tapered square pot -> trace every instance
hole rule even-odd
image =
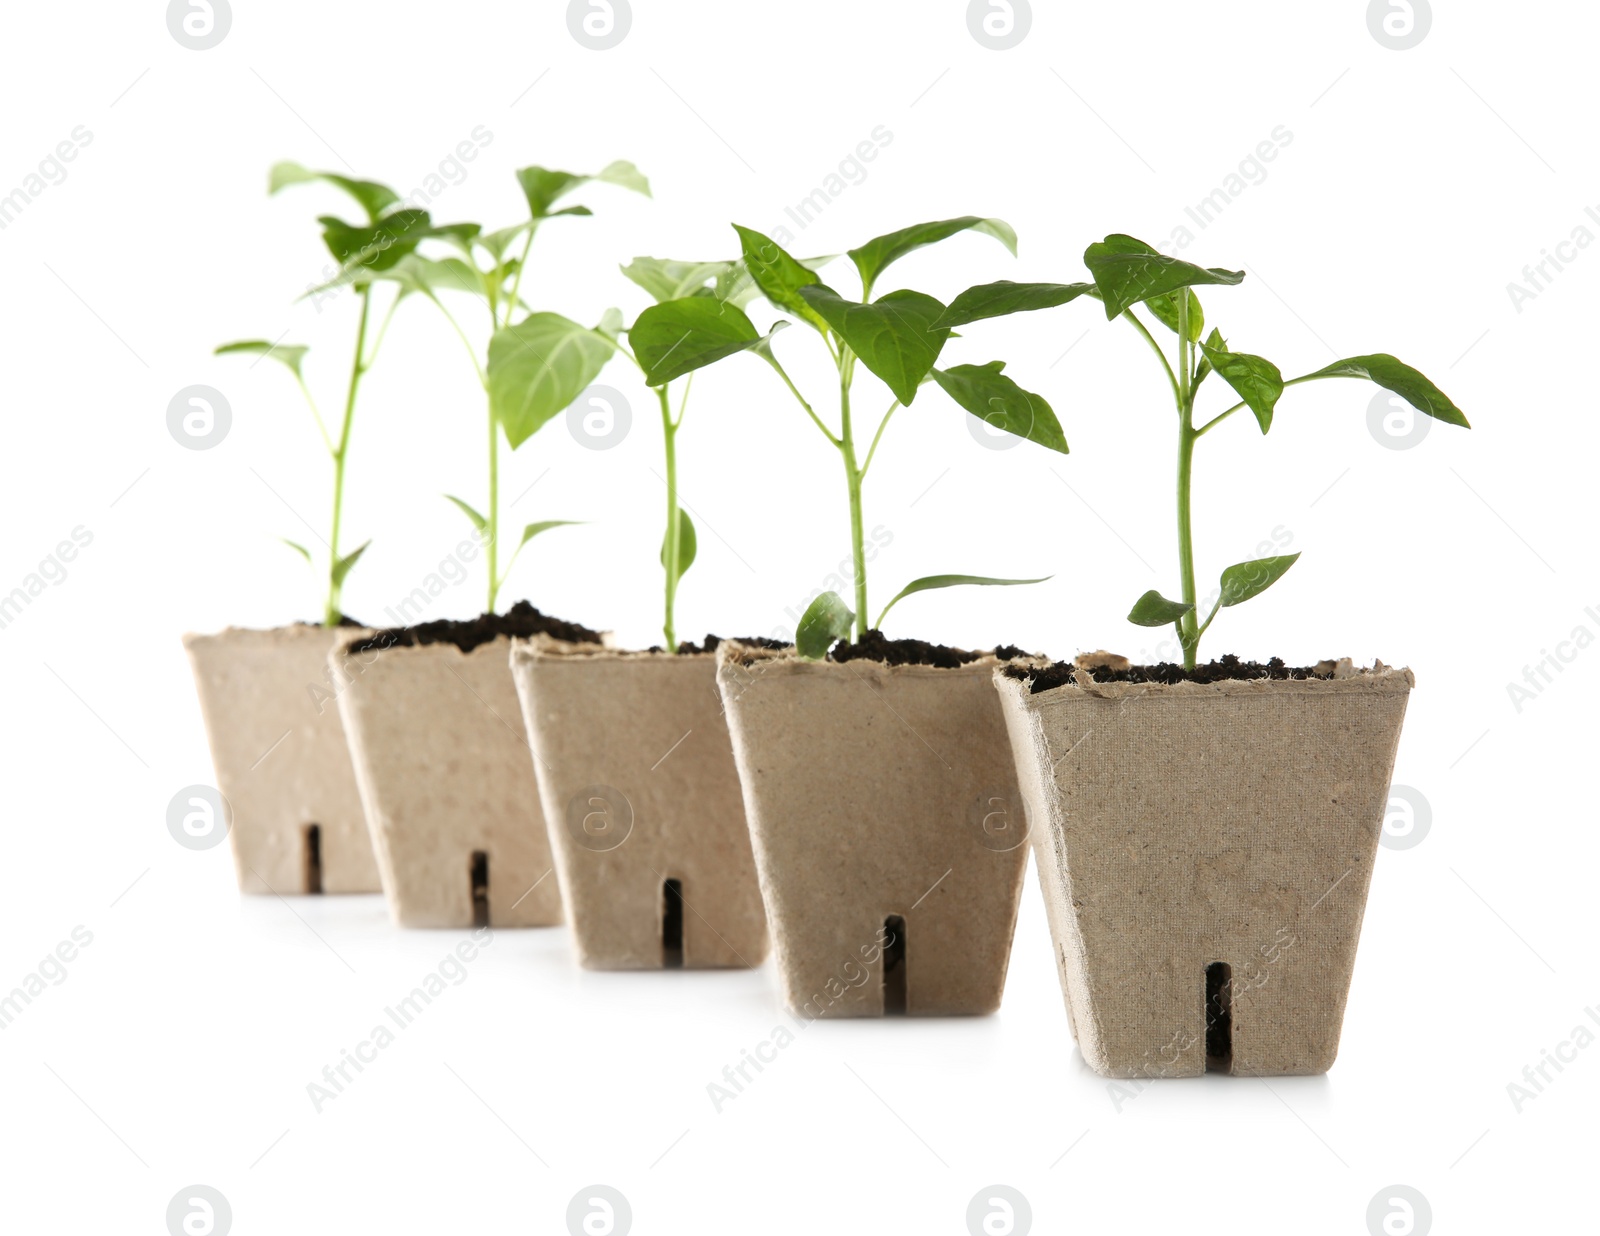
[[[596,970],[759,966],[768,952],[767,928],[727,725],[717,687],[715,653],[627,652],[536,637],[513,644],[512,668],[533,748],[535,773],[579,964]]]
[[[986,1014],[1001,1001],[1026,857],[1017,785],[1001,712],[989,681],[997,658],[982,654],[954,668],[864,660],[811,662],[781,651],[726,643],[718,650],[718,682],[727,713],[784,1000],[804,1017]]]
[[[561,900],[522,718],[509,666],[510,635],[501,634],[463,649],[450,641],[363,647],[360,641],[346,641],[334,654],[340,670],[351,682],[339,700],[359,787],[393,921],[402,927],[541,926],[562,922]]]
[[[1033,839],[1072,1031],[1090,1068],[1112,1077],[1180,1077],[1215,1071],[1257,1076],[1325,1073],[1335,1060],[1360,929],[1412,673],[1381,666],[1354,671],[1346,660],[1328,677],[1175,683],[1099,682],[1080,668],[1070,680],[1039,692],[1004,669],[995,674],[1031,819]]]
[[[327,658],[336,641],[357,629],[299,625],[267,630],[228,629],[216,634],[185,634],[219,790],[231,808],[230,838],[240,889],[248,893],[366,893],[380,891],[379,877],[335,697],[338,685],[328,679]]]

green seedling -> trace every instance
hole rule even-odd
[[[290,370],[312,413],[333,465],[333,492],[324,623],[331,628],[342,621],[342,588],[349,573],[370,544],[370,540],[344,556],[339,552],[345,477],[357,398],[362,378],[373,365],[395,309],[407,293],[403,285],[392,300],[368,349],[372,284],[410,256],[432,227],[428,212],[406,207],[391,189],[376,182],[352,179],[334,173],[310,171],[290,161],[274,165],[269,176],[269,195],[291,185],[321,181],[346,192],[366,213],[366,223],[350,223],[335,216],[319,216],[325,246],[343,269],[339,283],[355,288],[360,304],[352,364],[337,433],[331,433],[306,382],[302,366],[309,347],[256,340],[227,343],[215,349],[217,355],[248,354],[272,358]],[[314,565],[313,553],[303,545],[286,539],[284,543]]]
[[[633,164],[618,160],[592,176],[529,166],[515,173],[530,212],[526,221],[488,233],[474,222],[431,227],[424,237],[449,251],[438,259],[413,251],[384,269],[380,277],[400,283],[403,293],[423,295],[438,308],[468,352],[487,399],[487,506],[481,511],[456,495],[445,495],[471,521],[485,548],[488,612],[495,612],[499,595],[522,548],[539,533],[581,521],[550,520],[528,523],[502,569],[499,560],[500,523],[499,474],[501,436],[513,451],[564,410],[592,383],[614,353],[623,324],[619,310],[608,310],[592,329],[558,313],[530,310],[522,295],[524,276],[535,235],[548,219],[591,216],[584,205],[556,205],[588,182],[603,182],[651,196],[648,182]],[[439,294],[459,291],[480,302],[488,318],[487,345],[476,345]],[[336,283],[351,276],[348,267]]]
[[[1272,361],[1231,348],[1216,328],[1205,334],[1205,316],[1194,287],[1208,285],[1232,286],[1243,282],[1244,272],[1201,267],[1164,254],[1132,236],[1113,234],[1087,248],[1083,258],[1093,281],[1064,284],[1001,282],[972,288],[957,298],[937,324],[949,329],[983,319],[1061,305],[1085,295],[1102,301],[1108,321],[1122,316],[1149,343],[1167,377],[1176,408],[1178,433],[1177,530],[1181,600],[1171,600],[1154,589],[1135,601],[1128,620],[1144,627],[1174,626],[1187,670],[1196,666],[1199,643],[1221,609],[1241,604],[1263,593],[1296,563],[1299,553],[1239,562],[1222,571],[1218,599],[1202,622],[1199,618],[1192,531],[1192,471],[1196,443],[1242,408],[1251,411],[1263,435],[1270,430],[1279,398],[1287,387],[1330,378],[1364,378],[1400,396],[1420,412],[1445,423],[1469,428],[1467,418],[1425,375],[1388,354],[1355,355],[1286,381]],[[1194,415],[1196,392],[1213,371],[1238,395],[1238,401],[1197,426]],[[1172,359],[1134,309],[1139,306],[1176,337]]]
[[[823,263],[799,261],[766,235],[734,225],[742,246],[742,265],[757,291],[777,309],[810,327],[820,337],[838,377],[839,430],[830,429],[794,383],[774,353],[771,332],[763,336],[737,303],[708,291],[664,301],[642,314],[630,337],[648,383],[664,390],[666,382],[730,355],[749,350],[768,362],[841,459],[846,479],[854,579],[854,611],[837,593],[825,592],[814,600],[799,623],[795,641],[802,657],[822,658],[836,639],[862,638],[870,628],[864,539],[863,484],[894,411],[912,404],[923,382],[934,381],[962,407],[992,425],[1064,454],[1068,447],[1053,411],[1042,397],[1023,390],[1003,374],[1004,362],[936,367],[951,331],[936,324],[946,307],[930,295],[903,288],[873,299],[874,286],[890,263],[912,251],[969,230],[989,234],[1015,253],[1015,234],[1000,220],[970,216],[917,225],[882,236],[848,252],[861,280],[860,300],[850,300],[822,282],[814,267]],[[857,360],[888,387],[894,399],[878,423],[864,459],[858,453],[853,397]],[[908,583],[879,613],[875,629],[898,601],[919,592],[959,585],[1014,585],[1042,581],[942,573]]]
[[[758,292],[741,261],[691,262],[639,257],[621,269],[626,276],[648,292],[658,303],[642,312],[627,333],[634,359],[657,394],[663,427],[666,495],[666,520],[660,560],[665,574],[664,635],[667,652],[677,652],[675,606],[679,582],[697,557],[697,534],[692,520],[679,503],[676,438],[686,412],[693,371],[716,360],[764,343],[765,338],[757,334],[753,343],[738,335],[734,320],[723,316],[728,309],[748,323],[741,310]],[[685,376],[676,416],[672,411],[671,380]],[[686,336],[686,327],[692,327],[692,337]]]

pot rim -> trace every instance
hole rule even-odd
[[[1125,700],[1147,698],[1183,700],[1273,694],[1405,694],[1415,687],[1415,675],[1409,667],[1394,668],[1376,659],[1371,667],[1356,667],[1330,678],[1290,679],[1227,679],[1210,683],[1182,682],[1170,684],[1148,683],[1095,682],[1085,669],[1076,670],[1074,681],[1034,693],[1027,682],[1006,672],[1010,667],[1024,663],[1019,660],[996,666],[993,675],[996,688],[1011,693],[1024,708],[1036,709],[1079,699]]]
[[[780,669],[788,673],[827,674],[859,673],[863,669],[883,675],[975,673],[1003,669],[1007,666],[1046,658],[1020,657],[1007,661],[1000,660],[993,649],[981,651],[973,660],[954,667],[944,667],[927,664],[893,664],[864,657],[845,662],[836,662],[825,658],[813,660],[800,657],[794,645],[773,649],[749,645],[730,639],[723,642],[716,651],[719,675],[759,666],[763,672],[769,669]]]
[[[511,657],[513,663],[579,662],[589,660],[677,663],[714,658],[718,653],[698,649],[688,653],[671,653],[664,649],[629,649],[607,642],[599,644],[565,641],[541,631],[533,636],[512,636]],[[718,648],[735,641],[723,638]],[[607,641],[611,640],[612,632],[601,632]]]
[[[201,641],[218,640],[241,636],[299,636],[313,632],[337,636],[362,636],[373,633],[376,629],[364,626],[350,626],[328,627],[323,624],[299,621],[266,628],[230,625],[218,631],[203,632],[187,631],[181,637],[184,646],[188,647]]]

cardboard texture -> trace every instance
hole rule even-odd
[[[1072,683],[1032,695],[1026,683],[995,672],[1021,780],[1072,1031],[1090,1068],[1110,1077],[1181,1077],[1216,1071],[1259,1076],[1325,1073],[1335,1060],[1360,928],[1412,675],[1409,670],[1352,670],[1346,660],[1332,679],[1231,681],[1202,685],[1097,684],[1080,669]]]
[[[1002,716],[989,679],[998,661],[990,655],[957,669],[888,665],[870,660],[807,662],[787,651],[752,648],[729,642],[718,649],[718,683],[725,703],[784,999],[791,1009],[805,1017],[986,1014],[1000,1005],[1027,855],[1017,783]],[[904,921],[898,933],[886,927],[892,915]]]
[[[502,635],[465,653],[450,643],[344,652],[352,640],[343,641],[332,657],[351,682],[339,699],[359,788],[393,920],[402,927],[472,927],[486,904],[488,925],[499,927],[543,926],[561,922],[561,903],[520,711],[508,664],[510,638]],[[475,898],[474,854],[486,855],[486,899]]]
[[[579,963],[590,969],[753,967],[765,960],[769,941],[739,783],[717,685],[715,655],[626,652],[560,641],[541,635],[512,643],[511,664],[533,748],[539,790]],[[667,893],[667,880],[678,881],[676,893]]]
[[[230,838],[240,889],[247,893],[294,894],[318,890],[330,893],[379,892],[380,882],[334,694],[337,686],[327,678],[327,656],[337,640],[356,629],[293,626],[268,630],[229,629],[213,635],[186,634],[183,639],[194,674],[219,789],[232,808]],[[308,828],[316,824],[317,863],[309,861]]]

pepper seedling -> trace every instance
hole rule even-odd
[[[591,384],[612,357],[622,326],[621,312],[612,308],[592,329],[555,312],[533,312],[522,297],[522,285],[534,236],[548,219],[592,216],[588,206],[556,204],[588,182],[607,183],[650,196],[649,183],[632,163],[617,160],[591,176],[530,166],[515,172],[530,216],[518,224],[487,233],[475,222],[433,227],[425,237],[451,248],[450,255],[436,259],[414,251],[392,265],[380,276],[400,283],[404,292],[422,294],[438,308],[466,349],[487,399],[487,504],[482,512],[457,495],[444,495],[471,521],[485,548],[488,612],[495,612],[499,595],[522,548],[539,533],[582,521],[548,520],[526,524],[502,571],[499,565],[499,459],[502,434],[513,452],[572,403]],[[482,301],[489,320],[489,336],[483,353],[439,297],[442,291],[464,292]]]
[[[693,371],[725,356],[765,344],[765,339],[750,326],[751,339],[740,334],[739,322],[748,323],[742,309],[758,292],[741,261],[688,262],[638,256],[621,271],[658,302],[641,313],[627,333],[633,357],[658,397],[663,428],[666,496],[666,522],[660,558],[665,575],[664,634],[666,651],[677,653],[675,609],[678,585],[696,558],[697,538],[693,521],[678,500],[676,438],[686,412]],[[672,411],[670,383],[679,376],[685,377],[676,415]]]
[[[665,301],[642,314],[631,338],[648,383],[655,386],[739,351],[752,351],[767,362],[840,457],[846,478],[854,578],[854,610],[835,592],[824,592],[813,601],[799,622],[795,641],[801,657],[824,657],[835,640],[865,637],[869,624],[862,485],[895,410],[911,405],[924,381],[935,381],[960,406],[994,426],[1066,454],[1067,444],[1054,412],[1042,397],[1023,390],[1003,374],[1004,362],[936,367],[951,330],[936,325],[946,306],[926,293],[901,288],[873,300],[873,288],[889,264],[912,251],[969,230],[990,234],[1015,254],[1016,234],[1002,220],[965,216],[911,226],[869,241],[848,253],[862,281],[860,300],[850,300],[822,282],[811,264],[796,259],[768,236],[736,224],[744,267],[758,292],[776,308],[814,329],[826,349],[838,377],[839,429],[831,430],[791,379],[772,349],[772,331],[763,336],[739,306],[706,294]],[[852,400],[857,360],[889,388],[894,400],[878,423],[864,459],[858,456]],[[879,613],[875,629],[897,602],[918,592],[960,585],[1016,585],[1043,581],[941,573],[908,583]]]
[[[1061,305],[1086,295],[1102,301],[1108,321],[1121,316],[1141,334],[1159,359],[1175,400],[1178,432],[1177,531],[1181,600],[1171,600],[1156,590],[1147,591],[1133,605],[1128,621],[1147,627],[1175,626],[1186,670],[1195,668],[1200,640],[1221,610],[1257,597],[1285,574],[1299,558],[1299,553],[1250,560],[1227,567],[1221,574],[1218,598],[1203,622],[1199,619],[1192,531],[1192,471],[1196,442],[1241,409],[1249,407],[1263,435],[1270,430],[1279,398],[1287,387],[1329,378],[1364,378],[1400,396],[1425,416],[1470,429],[1466,416],[1426,376],[1391,355],[1381,353],[1343,358],[1312,372],[1285,381],[1278,366],[1262,357],[1232,349],[1215,327],[1205,335],[1205,316],[1194,287],[1207,285],[1234,286],[1244,280],[1244,272],[1202,267],[1165,254],[1129,235],[1113,234],[1087,248],[1083,257],[1093,282],[1020,284],[1004,281],[972,288],[956,299],[937,325],[950,329],[986,318]],[[1215,371],[1238,397],[1238,401],[1196,427],[1194,418],[1195,396],[1202,382]],[[1133,307],[1140,305],[1177,338],[1172,360]]]
[[[287,160],[273,166],[269,175],[269,196],[297,183],[322,182],[343,190],[365,211],[367,222],[353,224],[334,216],[320,216],[324,244],[342,268],[339,282],[357,290],[360,306],[351,370],[337,433],[332,435],[304,378],[303,361],[310,348],[258,340],[237,341],[216,347],[216,355],[251,354],[275,359],[291,372],[312,413],[333,465],[333,493],[324,624],[332,628],[342,621],[342,585],[370,543],[370,539],[345,556],[339,552],[345,475],[358,392],[363,376],[372,367],[394,311],[407,292],[403,286],[390,302],[369,351],[367,346],[373,282],[410,256],[432,227],[428,212],[405,206],[391,188],[377,182],[353,179],[335,173],[311,171]],[[285,539],[284,543],[314,565],[312,552],[302,544]]]

